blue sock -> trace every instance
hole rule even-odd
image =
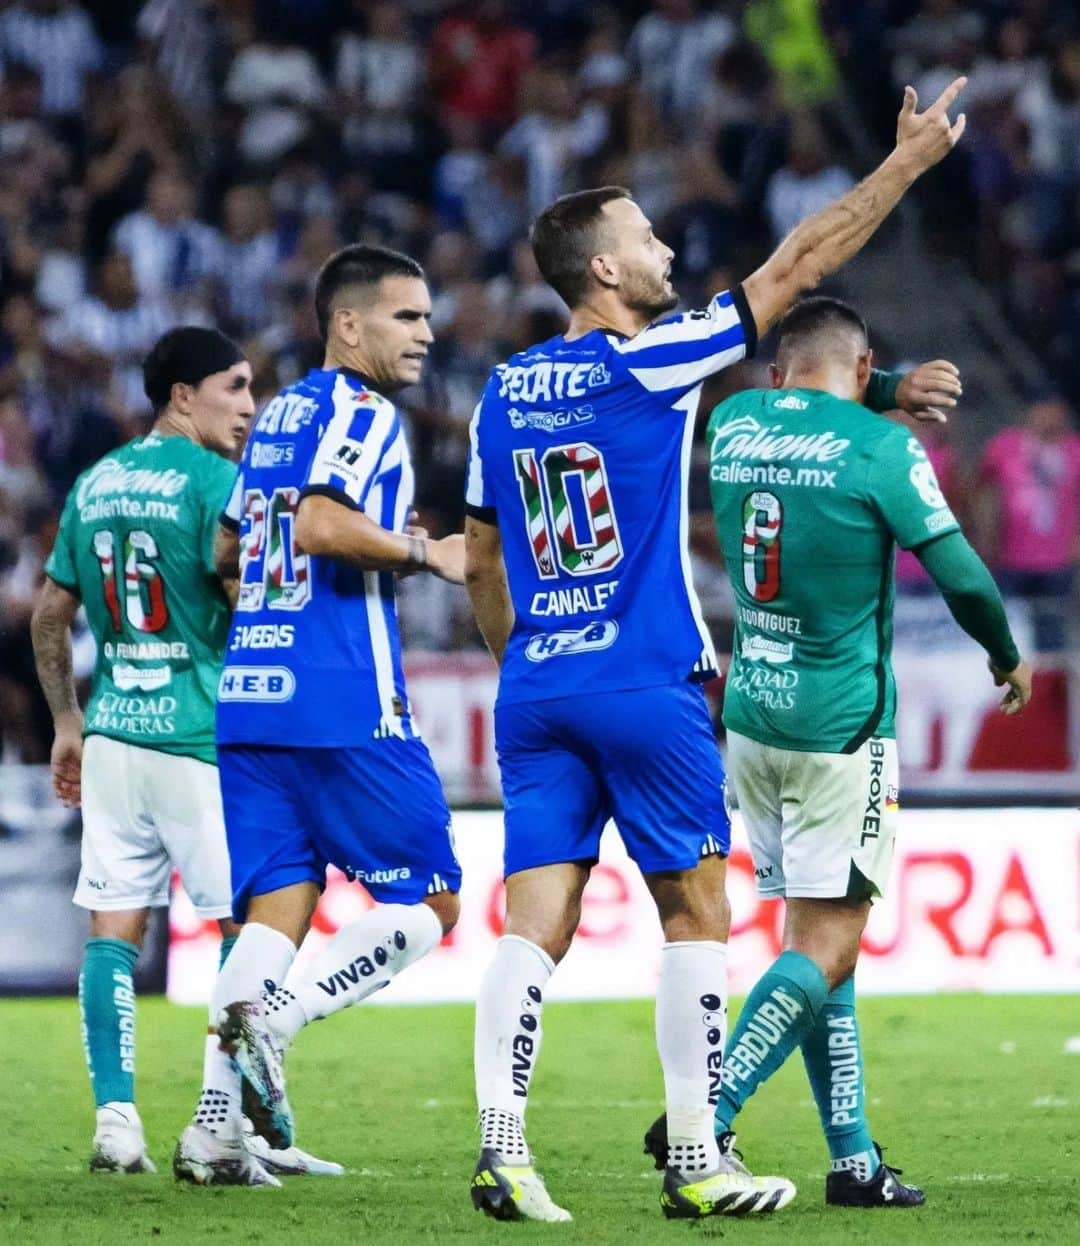
[[[100,1107],[106,1102],[134,1102],[135,1038],[135,992],[132,974],[140,949],[127,941],[110,938],[90,938],[86,944],[79,982],[79,996],[85,1053],[96,1105]]]
[[[824,1003],[816,1025],[803,1040],[802,1052],[810,1084],[815,1098],[834,1167],[870,1168],[863,1179],[873,1175],[879,1164],[866,1120],[862,1049],[855,1011],[855,989],[853,975],[835,988]],[[838,1161],[860,1161],[844,1165]]]
[[[754,985],[742,1009],[724,1055],[719,1096],[715,1109],[717,1131],[731,1129],[734,1117],[757,1088],[778,1069],[814,1026],[828,993],[827,980],[816,963],[801,953],[786,950]]]
[[[220,944],[219,955],[219,972],[224,965],[229,955],[239,936],[237,935],[223,936]]]

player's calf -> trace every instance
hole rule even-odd
[[[228,1053],[241,1080],[243,1114],[249,1118],[256,1132],[276,1148],[287,1148],[293,1145],[293,1120],[287,1096],[282,1065],[282,1052],[266,1022],[265,1011],[261,1002],[237,1001],[226,1006],[218,1017],[217,1030],[222,1049]]]

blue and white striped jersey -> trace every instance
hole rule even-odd
[[[294,543],[294,517],[303,496],[321,493],[363,513],[385,529],[403,532],[413,499],[414,476],[401,422],[393,404],[371,389],[357,372],[317,369],[279,393],[259,415],[249,439],[222,523],[238,528],[240,540],[240,588],[218,693],[217,742],[322,747],[359,746],[375,736],[414,736],[408,713],[391,572],[367,572],[344,561],[302,553]]]
[[[675,683],[715,672],[715,655],[692,582],[687,542],[687,473],[702,380],[754,352],[755,324],[740,287],[717,295],[705,309],[673,316],[628,339],[595,330],[578,339],[554,338],[514,356],[492,373],[472,420],[466,510],[478,519],[498,523],[516,619],[501,669],[499,701],[533,700]]]

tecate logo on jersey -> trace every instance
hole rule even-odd
[[[613,644],[618,635],[618,624],[609,620],[591,624],[583,629],[562,631],[532,637],[525,648],[526,657],[533,662],[541,662],[554,657],[606,649]]]
[[[129,467],[113,459],[105,459],[93,467],[79,483],[76,498],[77,505],[81,510],[93,498],[110,495],[137,494],[170,498],[178,496],[188,483],[188,475],[170,468],[160,471]]]
[[[500,380],[499,395],[514,402],[531,403],[585,397],[590,391],[610,384],[612,375],[606,365],[585,362],[573,363],[559,363],[543,361],[527,365],[500,365],[496,370]]]
[[[218,700],[230,701],[282,702],[291,699],[295,691],[296,683],[293,673],[285,667],[235,667],[225,667],[220,678],[218,693]]]
[[[837,460],[850,445],[850,440],[837,437],[831,430],[819,432],[794,434],[784,432],[782,423],[765,427],[751,416],[742,416],[719,427],[714,433],[710,453],[711,459],[753,459],[766,462],[778,461],[827,463]]]

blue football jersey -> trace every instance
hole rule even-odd
[[[512,357],[491,375],[472,419],[466,502],[472,516],[498,524],[516,619],[501,669],[499,700],[509,702],[660,685],[715,673],[715,655],[692,582],[687,541],[689,463],[702,380],[754,351],[755,324],[740,288],[717,295],[707,308],[674,316],[628,338],[595,330],[573,341],[558,336]]]
[[[240,587],[218,692],[217,743],[333,747],[363,744],[375,735],[413,736],[407,709],[392,573],[365,571],[342,560],[309,555],[298,550],[294,537],[295,514],[303,496],[321,493],[363,513],[385,529],[403,532],[413,499],[414,476],[401,422],[393,404],[368,387],[359,373],[318,368],[277,395],[259,415],[246,447],[235,487],[222,521],[240,531]]]

